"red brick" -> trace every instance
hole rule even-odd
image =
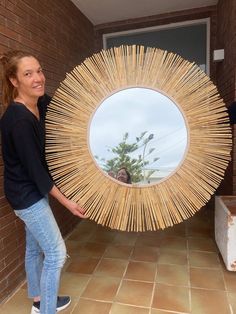
[[[0,281],[7,277],[8,277],[9,274],[16,269],[16,268],[19,264],[19,262],[16,258],[16,260],[13,260],[8,263],[10,264],[6,264],[6,267],[4,268],[3,269],[0,273]]]
[[[9,243],[11,243],[13,241],[18,239],[19,235],[18,232],[17,234],[15,229],[14,232],[12,232],[8,235],[3,238],[2,239],[2,240],[4,247]]]
[[[29,40],[31,37],[31,32],[13,21],[9,20],[7,20],[7,25],[5,26],[16,33],[20,34],[24,37],[28,38]]]
[[[1,5],[0,11],[0,15],[8,19],[15,21],[19,20],[18,19],[17,15],[16,15],[10,11],[11,10],[6,9],[4,5]]]
[[[13,234],[15,231],[16,230],[14,221],[4,226],[0,229],[0,238],[4,239],[3,240],[7,237]]]
[[[3,267],[4,269],[6,265],[3,259],[1,262],[0,260],[0,273],[3,269]],[[0,288],[0,290],[1,290],[1,289]]]
[[[0,217],[2,217],[9,214],[11,211],[12,213],[12,209],[10,208],[8,204],[6,204],[3,208],[1,205],[0,209],[1,207],[0,213]]]
[[[13,211],[9,213],[8,213],[4,216],[0,217],[0,226],[6,225],[15,220],[16,218],[16,217]]]
[[[10,284],[15,281],[18,281],[18,277],[19,278],[23,279],[25,274],[25,270],[24,263],[19,264],[8,276],[7,279],[8,283],[10,283]]]
[[[7,286],[7,281],[5,278],[1,281],[0,282],[0,291],[3,291]]]

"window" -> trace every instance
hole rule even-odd
[[[194,62],[198,65],[209,75],[209,50],[210,34],[209,30],[210,26],[209,19],[202,19],[204,20],[199,20],[181,23],[170,24],[162,26],[155,27],[122,32],[116,33],[104,34],[103,39],[104,48],[107,49],[115,46],[126,45],[140,45],[159,48],[171,52],[177,53],[185,59]]]

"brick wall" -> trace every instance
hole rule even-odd
[[[224,99],[226,105],[230,105],[236,98],[236,0],[219,0],[217,8],[218,18],[217,28],[217,32],[216,49],[224,49],[225,53],[225,57],[223,61],[216,64],[216,83],[221,95]],[[232,159],[226,172],[225,178],[218,190],[218,194],[232,194],[236,195],[236,157],[235,146],[233,144]],[[235,129],[233,126],[233,134],[235,134]]]
[[[52,95],[59,84],[65,77],[65,73],[69,71],[94,52],[94,32],[93,25],[75,7],[71,1],[65,0],[0,0],[0,53],[12,48],[17,49],[23,49],[31,52],[37,55],[45,69],[45,73],[47,80],[47,92]],[[19,284],[24,278],[24,228],[22,223],[15,217],[4,196],[2,178],[3,171],[2,160],[0,160],[0,302],[9,295]],[[57,202],[53,201],[52,204],[57,220],[64,235],[69,232],[78,221],[70,212],[62,208]]]

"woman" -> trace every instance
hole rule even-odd
[[[131,184],[131,176],[129,172],[126,167],[123,167],[119,169],[117,173],[116,179],[124,183]]]
[[[1,119],[2,151],[4,166],[4,182],[5,196],[18,217],[25,222],[26,238],[26,248],[25,263],[28,286],[28,295],[34,299],[31,313],[53,314],[67,307],[71,301],[69,296],[57,297],[61,270],[66,258],[66,247],[48,202],[48,193],[55,198],[73,214],[81,218],[85,217],[83,209],[74,202],[66,198],[54,184],[47,170],[45,158],[45,122],[46,108],[50,98],[45,96],[45,77],[38,61],[32,54],[20,51],[11,51],[4,54],[0,57],[2,68],[2,89],[3,105],[6,109]]]

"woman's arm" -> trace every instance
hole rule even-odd
[[[51,195],[56,199],[64,206],[73,214],[80,217],[81,218],[86,218],[84,209],[82,208],[77,204],[73,201],[72,201],[65,197],[55,185],[53,185],[53,186],[49,193]]]

